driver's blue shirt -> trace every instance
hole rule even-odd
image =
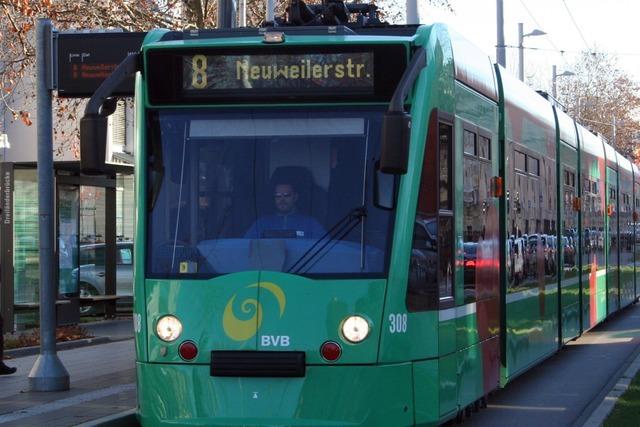
[[[315,218],[308,216],[294,213],[289,215],[279,215],[273,214],[260,217],[248,230],[245,235],[246,238],[260,238],[265,236],[269,231],[290,231],[298,238],[308,238],[319,239],[326,233],[321,224]]]

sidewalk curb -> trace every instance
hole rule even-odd
[[[138,427],[139,425],[136,415],[136,408],[132,409],[101,418],[76,425],[76,427]]]
[[[631,362],[627,363],[621,376],[618,377],[613,386],[604,397],[601,402],[591,414],[582,427],[598,427],[602,426],[604,422],[613,410],[620,396],[624,394],[632,381],[640,370],[640,344],[633,353],[631,357]]]
[[[86,338],[77,340],[60,342],[56,344],[57,351],[61,351],[90,346],[133,339],[133,337],[129,337],[122,339],[112,339],[109,337],[104,336],[102,337]],[[30,347],[8,349],[4,351],[5,355],[15,358],[35,355],[39,353],[40,347],[38,346],[32,346]]]

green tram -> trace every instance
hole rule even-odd
[[[640,208],[640,170],[546,99],[506,73],[467,41],[443,25],[395,26],[349,24],[345,26],[284,26],[272,28],[174,32],[159,30],[149,32],[139,53],[128,57],[92,98],[81,124],[84,171],[99,173],[109,96],[121,79],[135,72],[137,222],[134,313],[139,419],[143,425],[282,425],[383,426],[438,425],[486,402],[486,396],[554,353],[566,343],[637,299],[636,211]]]

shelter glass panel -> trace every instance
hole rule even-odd
[[[81,296],[105,295],[105,196],[105,188],[90,186],[80,186],[80,258],[79,291]]]
[[[37,169],[14,169],[14,203],[13,207],[14,235],[14,251],[13,255],[14,271],[14,304],[39,302],[39,237]]]
[[[60,295],[69,296],[76,294],[78,291],[78,271],[79,229],[79,190],[78,186],[58,185],[58,247],[59,287],[58,291]]]
[[[134,187],[134,175],[129,175],[117,174],[116,179],[116,233],[118,241],[133,241],[135,234],[135,210]]]

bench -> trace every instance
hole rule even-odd
[[[34,302],[32,303],[14,303],[14,311],[22,311],[37,310],[41,307],[39,302]],[[55,304],[57,306],[70,304],[71,302],[70,300],[66,299],[64,300],[56,300]]]
[[[109,317],[111,318],[115,317],[116,309],[115,311],[116,303],[121,297],[116,295],[94,295],[96,296],[79,297],[77,299],[80,306],[98,306],[103,305],[105,309],[105,317]],[[22,312],[26,311],[39,310],[40,306],[40,302],[30,302],[26,303],[14,303],[14,311]],[[56,307],[71,304],[72,300],[68,299],[55,301]]]
[[[96,295],[94,296],[79,297],[78,300],[80,306],[98,306],[102,305],[105,309],[105,318],[115,318],[116,312],[116,303],[121,297],[117,295]]]

